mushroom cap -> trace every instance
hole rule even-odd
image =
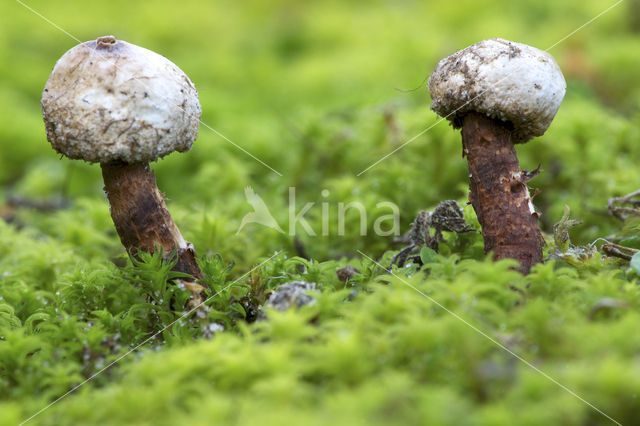
[[[485,114],[489,117],[507,122],[513,128],[512,139],[513,143],[523,143],[544,133],[551,123],[563,99],[566,88],[566,83],[559,67],[550,54],[527,45],[497,38],[478,42],[440,61],[431,75],[428,84],[432,100],[431,110],[451,121],[453,127],[460,127],[465,114],[472,111]]]
[[[196,89],[188,77],[174,64],[163,56],[138,46],[116,39],[111,35],[77,45],[65,53],[57,62],[45,86],[41,102],[48,140],[57,152],[70,158],[103,163],[122,161],[129,163],[153,161],[174,151],[188,151],[197,137],[201,110]]]

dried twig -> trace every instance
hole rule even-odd
[[[608,209],[613,216],[623,221],[627,219],[631,216],[640,216],[640,190],[638,190],[622,197],[612,198],[608,200]],[[623,205],[629,205],[632,207],[626,207]],[[635,196],[638,198],[634,200]]]
[[[602,246],[602,249],[607,255],[617,257],[625,260],[630,261],[634,254],[638,252],[638,250],[613,243],[608,242]]]

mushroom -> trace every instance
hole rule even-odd
[[[544,134],[554,117],[564,97],[566,84],[561,71],[551,55],[530,46],[501,39],[491,39],[474,44],[440,61],[430,77],[428,85],[432,100],[431,109],[451,122],[454,128],[462,128],[463,156],[468,157],[470,188],[469,199],[481,224],[486,253],[493,252],[495,259],[511,258],[520,261],[519,271],[526,274],[533,265],[542,261],[542,248],[545,243],[538,224],[538,214],[534,208],[527,184],[539,171],[527,172],[520,169],[514,145]]]
[[[173,253],[178,257],[174,270],[189,274],[197,279],[204,277],[197,263],[194,247],[184,239],[166,207],[164,197],[157,188],[155,176],[148,163],[176,151],[188,151],[197,137],[201,110],[196,89],[188,77],[174,64],[162,56],[144,48],[116,39],[112,36],[104,36],[78,45],[66,52],[57,62],[45,86],[41,103],[48,141],[57,152],[71,159],[81,159],[91,163],[100,163],[112,219],[121,241],[130,256],[137,259],[139,251],[152,253],[160,247],[166,260]],[[201,288],[196,284],[191,283],[190,290]]]

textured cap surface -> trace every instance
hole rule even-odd
[[[564,97],[566,85],[562,72],[550,54],[530,46],[501,39],[491,39],[474,44],[440,61],[430,77],[428,85],[432,100],[431,109],[451,121],[454,127],[461,127],[462,118],[467,112],[474,111],[510,123],[513,127],[512,142],[522,143],[543,134],[551,123]]]
[[[124,161],[129,162],[153,161],[174,151],[188,151],[197,137],[201,110],[196,89],[188,77],[174,64],[163,56],[138,46],[107,36],[75,46],[65,53],[57,62],[45,86],[41,103],[47,134],[47,138],[57,152],[70,158],[96,162]]]

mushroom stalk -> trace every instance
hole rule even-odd
[[[133,163],[117,162],[101,163],[105,191],[109,201],[111,216],[118,234],[123,245],[131,257],[138,258],[138,251],[153,253],[157,248],[161,248],[165,259],[175,253],[177,260],[174,270],[189,274],[198,280],[204,276],[196,261],[196,255],[193,245],[184,239],[166,207],[163,194],[157,188],[155,176],[148,163],[140,162]]]
[[[491,39],[476,43],[440,61],[430,77],[428,85],[432,100],[431,108],[440,115],[450,120],[454,128],[462,127],[463,155],[467,157],[470,176],[470,199],[482,227],[486,253],[493,252],[495,259],[513,258],[520,262],[518,270],[526,275],[533,265],[542,261],[542,249],[544,241],[537,222],[538,216],[532,202],[527,183],[538,172],[526,173],[520,169],[513,144],[526,142],[545,133],[559,108],[566,90],[566,83],[559,67],[550,54],[530,46],[502,39]]]
[[[511,140],[511,130],[503,123],[478,113],[469,113],[463,118],[462,129],[463,153],[467,158],[470,176],[470,192],[469,199],[476,213],[482,229],[485,253],[493,252],[495,260],[509,258],[518,260],[520,264],[518,270],[524,274],[528,273],[533,265],[542,261],[542,249],[544,242],[538,223],[538,215],[533,206],[527,183],[527,176],[520,168],[514,146]]]
[[[92,41],[82,43],[67,51],[57,62],[44,88],[41,104],[48,140],[57,152],[69,158],[101,164],[106,193],[111,206],[111,215],[122,244],[133,259],[141,252],[151,253],[161,248],[165,260],[175,254],[177,261],[174,270],[186,273],[197,279],[205,277],[197,263],[193,246],[184,240],[166,207],[163,196],[157,188],[155,177],[148,164],[175,151],[182,152],[188,151],[197,137],[201,110],[196,88],[186,74],[164,56],[107,35]],[[180,280],[194,295],[192,302],[197,303],[204,287],[191,281]]]

